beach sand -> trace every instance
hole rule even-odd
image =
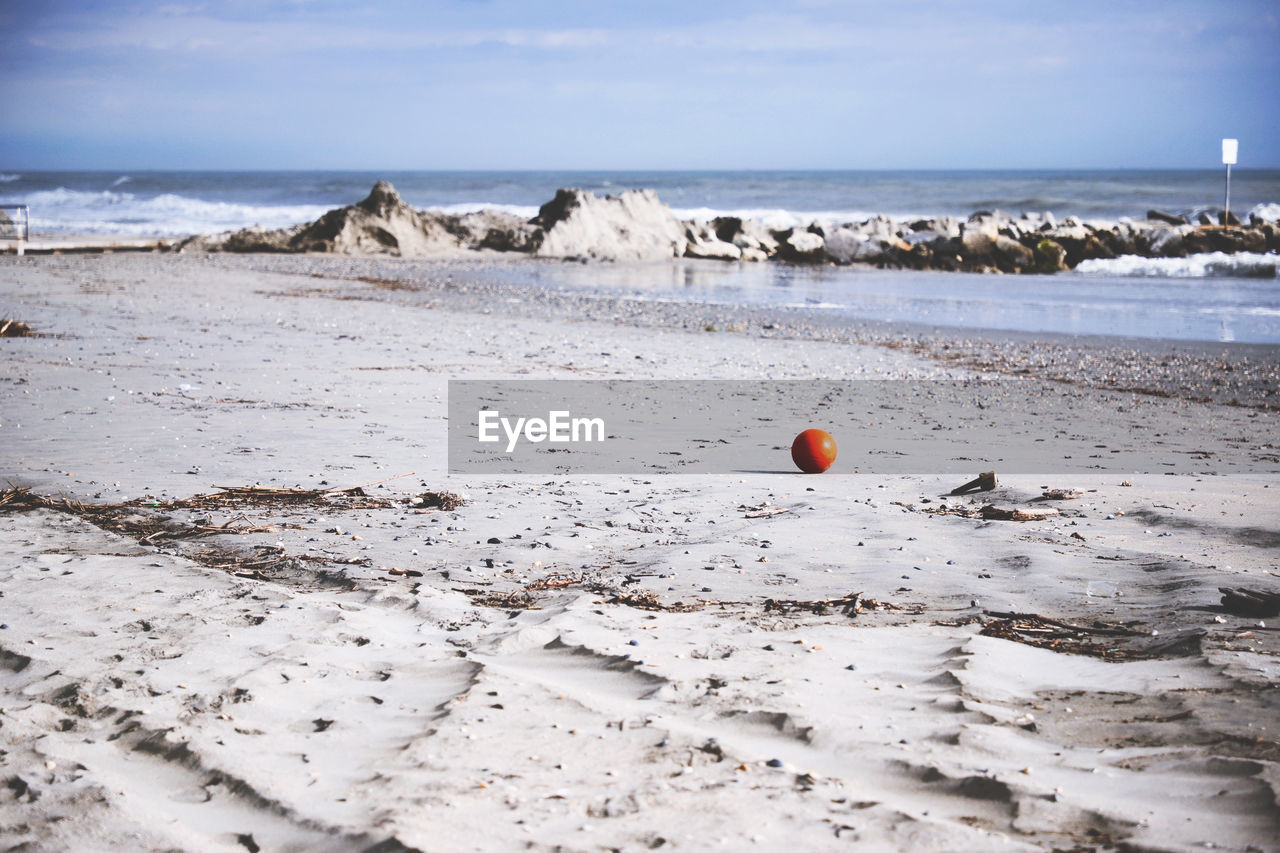
[[[452,850],[773,849],[1050,850],[1273,850],[1280,834],[1279,622],[1221,608],[1219,586],[1276,590],[1280,539],[1275,348],[1053,340],[821,322],[800,312],[651,304],[540,291],[487,281],[483,261],[413,262],[319,258],[111,255],[0,258],[0,312],[30,324],[38,336],[2,339],[0,480],[25,489],[0,508],[0,843],[29,850]],[[486,477],[447,472],[446,393],[449,378],[697,379],[958,378],[1011,374],[1040,377],[1102,406],[1121,390],[1127,417],[1152,436],[1200,422],[1203,440],[1169,449],[1194,470],[1002,475],[999,490],[938,506],[955,476],[798,475]],[[1045,487],[1083,492],[1040,521],[969,518],[980,506],[1033,507]],[[191,498],[246,485],[307,493],[224,492],[220,499]],[[466,502],[450,510],[417,498],[450,492]]]

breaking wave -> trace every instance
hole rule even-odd
[[[1201,278],[1212,277],[1235,278],[1276,278],[1280,262],[1280,255],[1251,253],[1226,254],[1221,252],[1194,254],[1184,258],[1150,258],[1128,255],[1113,259],[1083,260],[1076,268],[1076,272],[1085,275],[1101,275],[1125,277],[1172,278]]]
[[[73,190],[60,187],[0,199],[8,204],[26,204],[31,208],[31,231],[49,234],[102,234],[140,236],[160,235],[167,236],[214,233],[242,228],[257,224],[269,228],[280,228],[314,220],[328,211],[329,206],[309,205],[270,206],[208,201],[167,193],[150,198],[140,198],[131,193],[107,190],[94,192]]]

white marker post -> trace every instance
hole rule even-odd
[[[1238,140],[1223,138],[1222,143],[1222,160],[1226,167],[1226,184],[1224,200],[1224,212],[1221,225],[1229,224],[1230,217],[1229,212],[1231,166],[1237,162],[1238,148]]]

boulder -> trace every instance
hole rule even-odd
[[[538,225],[514,214],[486,209],[450,218],[446,225],[465,245],[471,248],[508,252],[530,252],[541,238],[541,230]]]
[[[1184,216],[1179,216],[1152,209],[1147,212],[1146,218],[1151,221],[1174,225],[1179,225],[1188,224],[1188,219]]]
[[[686,228],[685,236],[688,243],[683,256],[691,258],[716,260],[735,261],[742,259],[743,249],[731,243],[719,239],[715,231],[708,226],[700,226],[690,223]]]
[[[1067,216],[1062,223],[1043,232],[1050,238],[1065,245],[1067,241],[1074,241],[1083,242],[1088,238],[1089,232],[1081,221],[1075,216]]]
[[[847,227],[842,227],[833,231],[825,241],[826,254],[838,264],[848,264],[857,261],[873,261],[883,256],[883,245],[881,241]]]
[[[1062,246],[1054,241],[1046,238],[1041,240],[1035,245],[1034,253],[1036,270],[1041,273],[1049,274],[1069,269],[1065,262],[1066,253]]]
[[[761,223],[754,220],[745,220],[739,217],[726,216],[713,219],[708,225],[718,240],[731,243],[744,251],[751,250],[758,251],[767,257],[777,252],[780,241]]]
[[[637,261],[656,260],[683,256],[687,245],[683,226],[652,190],[634,190],[602,198],[579,189],[559,189],[555,198],[543,205],[534,221],[541,230],[541,236],[534,249],[536,255],[547,257],[575,257],[619,261]]]
[[[961,247],[960,252],[966,261],[982,262],[990,258],[995,248],[996,237],[1000,236],[996,219],[990,214],[976,214],[961,225],[959,240]]]
[[[269,230],[259,226],[251,226],[240,231],[209,235],[196,235],[180,241],[172,246],[170,251],[181,253],[194,252],[216,252],[221,251],[247,253],[287,253],[296,251],[290,245],[290,239],[305,226],[297,226],[287,229]]]
[[[993,252],[997,268],[1004,272],[1018,272],[1034,268],[1036,260],[1034,252],[1015,239],[1000,233],[996,238],[994,242]]]
[[[794,230],[781,240],[777,254],[780,259],[796,263],[802,263],[811,264],[824,263],[827,259],[824,239],[819,235],[806,230]]]
[[[420,213],[401,199],[390,183],[378,181],[367,198],[356,204],[332,210],[314,222],[283,229],[267,230],[257,226],[219,235],[195,237],[182,241],[173,247],[173,251],[284,252],[317,252],[354,255],[388,254],[403,257],[418,257],[456,253],[461,247],[459,240],[447,227],[442,215]]]
[[[1195,232],[1194,227],[1189,225],[1182,226],[1162,226],[1151,229],[1140,234],[1136,241],[1140,253],[1152,257],[1185,257],[1187,252],[1184,246],[1184,236]]]
[[[290,249],[301,252],[320,252],[353,255],[386,254],[402,257],[420,257],[452,253],[461,248],[460,241],[445,226],[440,216],[424,214],[404,202],[391,184],[379,180],[364,201],[328,212],[318,220],[302,228],[288,240]]]

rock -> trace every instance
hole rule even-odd
[[[830,259],[839,264],[847,264],[857,261],[870,261],[880,257],[884,253],[880,240],[874,240],[847,227],[841,227],[832,232],[825,240],[825,250]]]
[[[827,258],[824,239],[820,235],[807,231],[801,231],[797,230],[790,233],[779,245],[777,254],[781,259],[795,263],[806,263],[813,264],[826,262]]]
[[[268,230],[260,226],[251,226],[236,232],[226,232],[215,235],[197,235],[178,242],[169,250],[180,253],[193,252],[215,252],[219,251],[253,253],[283,253],[296,251],[290,246],[290,241],[304,226],[297,226],[287,229]]]
[[[452,218],[445,224],[467,247],[505,252],[531,252],[541,237],[541,230],[538,225],[514,214],[486,209]]]
[[[1186,217],[1170,214],[1157,210],[1149,210],[1146,215],[1146,218],[1151,221],[1160,222],[1173,225],[1178,225],[1189,224]]]
[[[743,249],[733,243],[719,239],[715,231],[708,226],[699,227],[690,223],[685,232],[688,243],[684,253],[684,257],[703,259],[734,261],[741,260],[743,256]]]
[[[1049,274],[1068,269],[1065,262],[1065,251],[1061,245],[1050,239],[1041,239],[1036,245],[1034,251],[1037,272]]]
[[[687,245],[683,226],[652,190],[634,190],[602,198],[578,189],[560,189],[553,200],[543,205],[534,221],[543,231],[534,254],[545,257],[578,257],[618,261],[657,260],[683,256]]]
[[[1089,236],[1089,232],[1077,217],[1069,216],[1059,225],[1045,232],[1050,238],[1064,245],[1071,241],[1083,243]]]
[[[1184,237],[1184,244],[1188,252],[1200,253],[1209,252],[1221,252],[1229,254],[1241,252],[1266,252],[1267,244],[1266,234],[1258,229],[1248,229],[1226,226],[1214,226],[1206,228],[1195,229]]]
[[[766,256],[777,253],[779,242],[763,224],[753,220],[744,220],[738,217],[718,217],[709,224],[718,239],[725,242],[730,242],[744,250],[751,249],[761,250]]]
[[[966,261],[983,261],[991,256],[995,248],[995,242],[999,234],[998,223],[991,214],[982,215],[976,214],[960,226],[960,241],[962,245],[962,253]]]
[[[1183,257],[1187,254],[1183,244],[1184,236],[1194,232],[1194,227],[1189,225],[1171,227],[1158,227],[1142,233],[1138,237],[1137,242],[1140,253],[1154,257]]]
[[[366,198],[357,204],[330,211],[314,222],[285,229],[267,230],[257,226],[221,235],[193,237],[174,245],[173,251],[283,252],[318,252],[353,255],[388,254],[403,257],[419,257],[452,253],[462,248],[459,240],[446,226],[441,215],[421,213],[403,201],[390,183],[378,181]]]
[[[333,210],[298,231],[289,241],[291,250],[302,252],[322,252],[353,255],[389,254],[401,257],[421,257],[455,252],[461,247],[458,239],[443,224],[440,216],[423,214],[404,202],[390,183],[380,180],[364,200],[354,205]]]
[[[994,246],[994,252],[998,268],[1006,272],[1018,272],[1034,268],[1036,261],[1034,252],[1015,239],[1002,234],[997,236]]]

